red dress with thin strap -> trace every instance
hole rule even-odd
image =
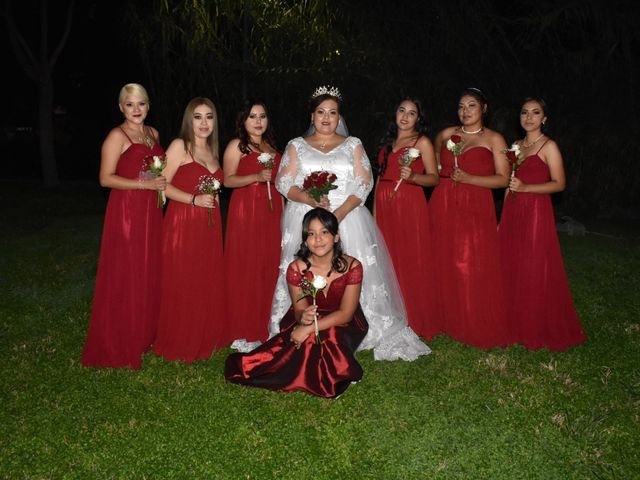
[[[514,340],[529,349],[547,348],[558,351],[581,343],[586,340],[574,306],[565,271],[556,229],[550,195],[519,192],[513,196],[509,194],[505,200],[499,228],[499,234],[503,256],[502,268],[504,279],[508,320]],[[526,158],[517,172],[517,177],[527,184],[547,183],[550,179],[549,168],[536,153]]]
[[[245,339],[250,342],[257,341],[265,341],[268,337],[268,327],[270,319],[271,304],[279,271],[279,259],[281,251],[281,236],[282,198],[272,183],[261,182],[234,189],[228,209],[225,242],[226,296],[229,328],[233,339]],[[257,161],[259,152],[252,152],[240,159],[236,175],[243,176],[258,173],[265,168]],[[272,172],[277,171],[282,156],[278,152]],[[271,190],[273,210],[269,205],[267,187]]]
[[[88,334],[82,355],[82,366],[140,368],[142,354],[148,350],[155,336],[160,295],[160,261],[162,222],[162,209],[157,207],[157,192],[152,190],[127,190],[111,189],[106,209],[93,304]],[[156,155],[165,155],[162,147],[157,143],[151,147],[133,142],[119,159],[116,168],[116,175],[130,179],[139,179],[146,157]]]
[[[209,218],[209,209],[175,201],[169,201],[164,222],[162,248],[162,296],[157,336],[152,351],[168,360],[180,360],[188,363],[209,358],[213,350],[227,346],[230,342],[226,328],[226,314],[224,296],[224,277],[222,242],[222,224],[219,205],[212,209],[211,222]],[[193,161],[178,168],[172,180],[172,185],[186,193],[199,194],[197,186],[201,176],[215,176],[222,184],[223,178],[222,168],[212,174],[202,165]]]
[[[377,182],[375,196],[375,213],[376,221],[383,235],[390,254],[404,300],[410,327],[418,334],[428,340],[440,332],[439,326],[436,320],[435,305],[435,278],[433,273],[432,246],[430,222],[426,198],[422,187],[407,181],[401,183],[394,198],[390,201],[393,190],[400,177],[400,159],[408,149],[402,148],[397,151],[389,153],[386,169]],[[424,174],[424,165],[420,156],[410,166],[416,174]],[[378,164],[383,165],[385,147],[378,154]]]
[[[296,348],[290,339],[291,330],[297,325],[293,309],[289,310],[280,323],[280,333],[276,335],[249,353],[233,353],[227,359],[225,365],[225,376],[228,382],[286,392],[303,391],[320,397],[333,398],[344,392],[350,383],[361,380],[363,373],[362,368],[353,355],[368,331],[368,325],[359,305],[353,317],[348,323],[320,331],[321,343],[316,345],[314,335],[310,335],[300,348]],[[319,315],[331,313],[339,308],[347,285],[362,283],[363,267],[359,263],[329,285],[326,298],[321,291],[316,298]],[[291,263],[287,271],[287,283],[299,286],[303,274]]]
[[[494,201],[491,189],[461,183],[455,184],[449,177],[453,174],[454,157],[444,144],[439,158],[442,166],[440,183],[435,188],[430,201],[430,212],[432,221],[438,297],[438,307],[443,332],[460,342],[480,348],[490,348],[510,344],[504,305],[504,295],[500,265],[501,254],[499,247]],[[471,175],[489,176],[495,173],[492,152],[484,147],[474,147],[462,153],[458,160],[459,167]]]

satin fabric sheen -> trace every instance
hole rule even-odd
[[[375,193],[375,211],[376,221],[384,237],[398,280],[406,309],[409,326],[418,334],[428,340],[440,332],[436,316],[435,278],[433,274],[432,239],[427,201],[422,187],[407,181],[401,183],[393,199],[389,201],[400,176],[400,160],[408,148],[402,148],[389,154],[385,171],[378,181]],[[420,156],[410,166],[416,174],[424,174],[424,164]],[[378,164],[382,166],[385,148],[378,154]]]
[[[367,333],[368,325],[359,306],[352,320],[345,324],[329,328],[320,332],[321,344],[315,344],[314,335],[310,335],[298,350],[290,340],[290,333],[296,325],[295,315],[292,308],[287,312],[280,323],[281,332],[249,353],[233,353],[227,359],[225,365],[225,378],[233,383],[287,392],[302,391],[321,397],[332,398],[344,392],[351,382],[360,381],[364,372],[353,354]],[[362,283],[363,267],[359,264],[329,284],[326,298],[321,291],[316,299],[320,315],[325,315],[339,309],[346,285]],[[288,284],[299,285],[301,278],[301,273],[290,264],[286,275]]]
[[[81,360],[83,366],[140,368],[142,354],[148,350],[155,336],[160,294],[160,252],[162,225],[162,209],[157,207],[157,192],[150,190],[125,190],[111,189],[105,215],[91,318],[88,333]],[[132,144],[121,156],[116,167],[116,175],[130,179],[138,179],[147,156],[164,155],[162,147],[157,144],[150,148],[142,144]]]
[[[513,196],[509,193],[505,199],[499,229],[499,234],[503,256],[502,268],[506,295],[507,317],[514,340],[529,349],[547,348],[558,351],[582,343],[586,339],[573,303],[563,263],[550,196],[546,194],[518,192]],[[548,167],[537,154],[526,158],[515,175],[527,184],[547,183],[550,179]]]
[[[271,181],[269,187],[266,182],[255,183],[242,187],[233,189],[227,216],[225,244],[226,299],[227,305],[233,305],[233,309],[228,310],[228,319],[231,339],[245,339],[249,342],[264,341],[268,338],[268,330],[273,292],[275,288],[279,270],[279,258],[281,251],[281,237],[282,197]],[[259,153],[253,152],[241,158],[236,175],[243,176],[258,173],[265,168],[257,161]],[[277,172],[281,157],[278,153],[274,160],[273,172]],[[269,208],[267,187],[271,190],[273,210]]]
[[[504,346],[510,343],[505,312],[496,217],[491,189],[465,184],[456,184],[448,177],[453,173],[454,157],[444,144],[439,158],[442,166],[440,183],[435,188],[430,201],[430,210],[433,232],[439,315],[442,331],[457,341],[480,348]],[[483,147],[472,147],[458,158],[459,168],[473,175],[489,176],[495,173],[492,152]]]
[[[209,209],[175,201],[170,201],[165,215],[162,248],[162,294],[157,334],[153,348],[154,352],[168,360],[178,360],[188,363],[209,358],[213,350],[227,346],[230,342],[226,327],[226,311],[224,297],[224,276],[222,242],[222,224],[219,204],[212,211],[212,222],[209,221]],[[215,176],[222,184],[223,174],[220,168],[212,174],[198,162],[191,162],[178,168],[171,185],[190,194],[199,194],[197,187],[201,176]]]

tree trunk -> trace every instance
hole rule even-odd
[[[47,74],[47,78],[42,78],[39,87],[39,128],[40,132],[39,139],[41,158],[41,163],[44,185],[47,187],[57,187],[60,183],[55,155],[54,136],[53,113],[54,87],[52,77]]]

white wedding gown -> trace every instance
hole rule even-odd
[[[402,297],[387,248],[370,212],[363,204],[373,187],[373,178],[370,164],[359,138],[349,137],[332,151],[324,153],[310,146],[301,136],[289,142],[281,161],[275,184],[278,191],[286,196],[292,186],[302,187],[305,176],[314,171],[323,170],[336,174],[338,188],[329,192],[330,209],[335,210],[351,195],[358,197],[362,202],[342,220],[339,226],[340,236],[345,253],[360,260],[364,268],[364,274],[360,302],[369,325],[369,331],[358,350],[373,349],[375,360],[393,360],[400,359],[411,361],[432,352],[409,327]],[[291,304],[285,273],[288,266],[301,244],[301,231],[303,215],[312,208],[304,203],[288,201],[283,214],[282,225],[282,253],[279,266],[280,272],[273,300],[269,329],[271,337],[279,332],[279,323]]]

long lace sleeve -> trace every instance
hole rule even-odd
[[[284,196],[288,198],[289,189],[294,186],[298,172],[298,160],[297,151],[293,142],[294,141],[290,141],[286,148],[283,156],[276,176],[275,185],[276,189]]]
[[[353,181],[347,188],[348,195],[353,195],[359,198],[362,204],[364,204],[373,187],[373,179],[371,165],[363,146],[359,139],[355,139],[356,141],[353,152]]]

